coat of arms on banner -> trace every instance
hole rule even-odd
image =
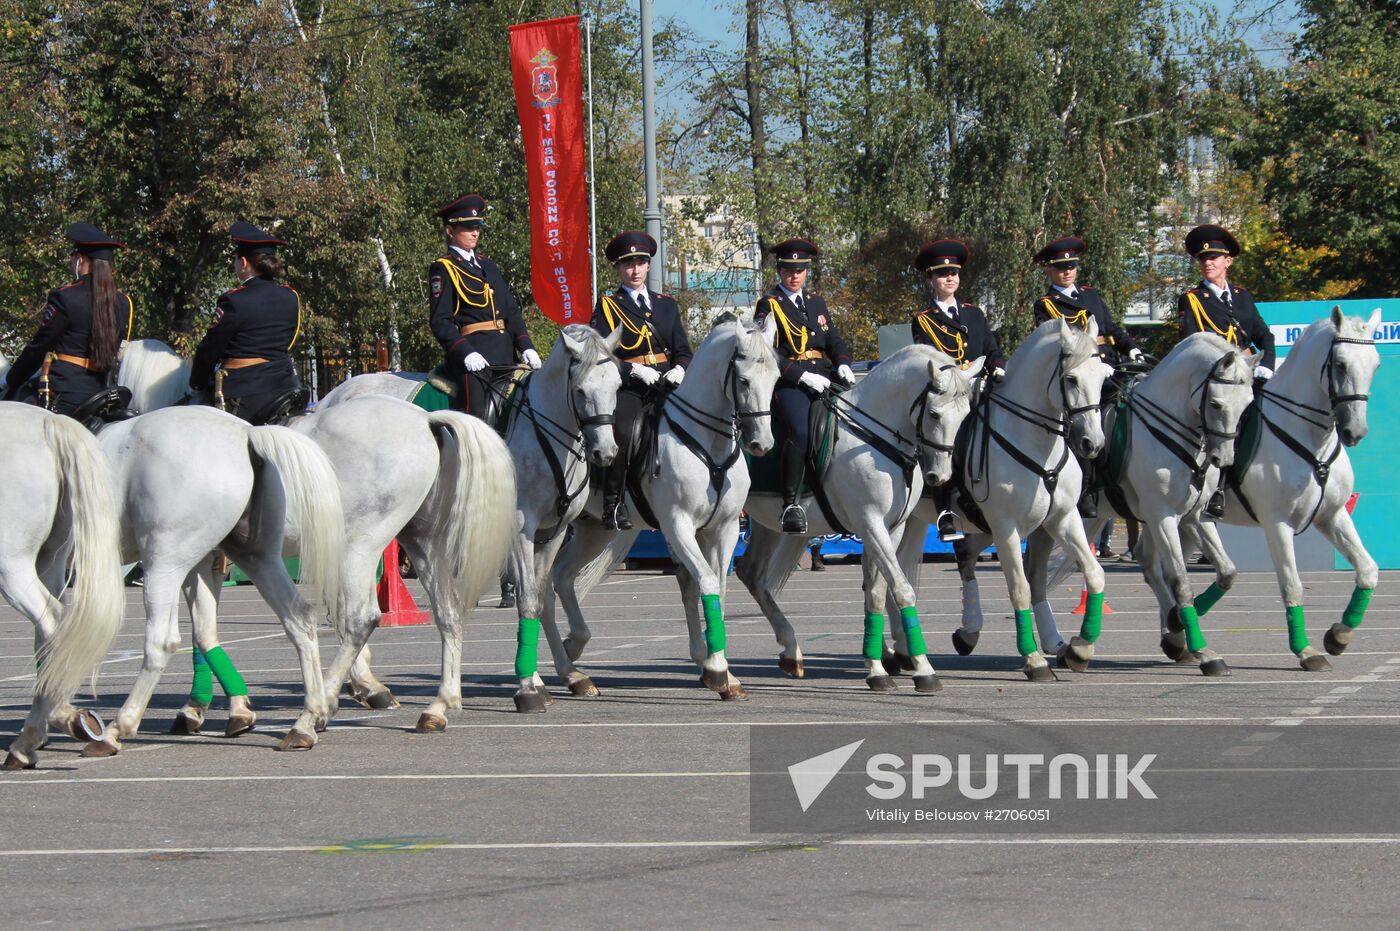
[[[532,70],[532,92],[534,97],[533,106],[540,108],[554,107],[560,101],[556,66],[553,64],[558,58],[547,49],[542,49],[530,60],[537,65]]]

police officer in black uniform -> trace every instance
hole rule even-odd
[[[522,312],[495,262],[476,252],[483,228],[486,200],[479,194],[469,194],[438,210],[435,214],[443,220],[448,249],[429,267],[430,328],[444,349],[447,376],[462,385],[466,413],[485,418],[493,380],[492,368],[509,369],[516,365],[518,355],[532,369],[538,369],[542,362],[528,334]]]
[[[1178,312],[1182,338],[1199,331],[1212,332],[1242,348],[1253,348],[1263,354],[1255,377],[1266,380],[1272,376],[1276,361],[1274,337],[1259,313],[1249,291],[1227,282],[1227,272],[1240,248],[1236,239],[1224,228],[1214,225],[1200,225],[1189,232],[1185,241],[1186,252],[1201,265],[1203,280],[1178,299]]]
[[[301,386],[289,351],[300,333],[301,302],[297,291],[275,280],[286,270],[276,251],[287,243],[246,222],[236,220],[229,229],[235,253],[233,270],[242,285],[222,295],[216,303],[213,324],[197,347],[191,367],[190,388],[203,392],[215,404],[215,367],[224,373],[221,390],[226,410],[253,424],[264,423],[278,400]]]
[[[623,375],[623,384],[617,400],[615,428],[619,452],[603,475],[603,522],[608,529],[627,530],[632,528],[623,493],[638,417],[652,388],[660,382],[672,387],[681,384],[693,355],[677,301],[672,296],[651,291],[645,286],[651,258],[657,253],[657,242],[643,231],[626,231],[611,239],[604,252],[618,274],[620,285],[612,294],[600,295],[591,321],[594,328],[606,336],[619,326],[624,330],[616,352]]]
[[[1263,354],[1254,373],[1257,383],[1272,377],[1276,361],[1274,336],[1259,313],[1249,292],[1227,281],[1227,272],[1240,248],[1238,242],[1229,231],[1217,225],[1200,225],[1189,232],[1185,240],[1185,250],[1200,263],[1203,279],[1198,285],[1180,296],[1177,305],[1182,338],[1196,332],[1211,332],[1242,348],[1253,348]],[[1224,505],[1223,490],[1218,489],[1204,508],[1206,518],[1223,517]]]
[[[770,248],[776,260],[779,281],[759,300],[754,317],[761,324],[771,313],[777,320],[775,343],[780,359],[780,379],[774,391],[773,409],[785,432],[780,454],[780,474],[784,507],[781,517],[783,533],[807,535],[806,513],[797,501],[805,467],[809,430],[809,413],[813,399],[827,390],[833,377],[848,386],[854,383],[850,353],[820,295],[803,290],[814,259],[820,254],[816,245],[806,239],[789,239]]]
[[[56,356],[49,369],[49,388],[52,393],[52,410],[68,415],[93,396],[105,390],[115,371],[121,342],[130,337],[133,313],[132,300],[114,286],[111,263],[116,249],[126,248],[89,223],[82,222],[71,225],[66,232],[73,245],[70,255],[75,281],[49,293],[38,331],[5,374],[3,397],[14,400],[27,380],[42,367],[48,353]]]
[[[999,347],[996,336],[980,307],[957,298],[961,270],[969,256],[968,247],[960,241],[944,239],[926,245],[916,256],[915,267],[926,274],[931,294],[930,304],[915,314],[911,322],[911,329],[915,343],[936,347],[965,368],[984,358],[984,371],[995,377],[1003,376],[1006,360]],[[934,502],[941,509],[936,521],[939,540],[953,542],[963,538],[956,515],[950,509],[954,484],[950,482],[933,489]]]
[[[1100,355],[1108,365],[1116,365],[1124,358],[1134,361],[1142,360],[1142,353],[1124,327],[1115,320],[1097,289],[1077,283],[1081,257],[1087,248],[1086,241],[1076,237],[1065,237],[1051,242],[1035,254],[1034,260],[1042,266],[1048,282],[1047,293],[1036,301],[1032,309],[1034,325],[1038,326],[1050,319],[1064,319],[1071,325],[1086,330],[1091,317],[1097,321]]]

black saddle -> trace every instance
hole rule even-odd
[[[257,410],[241,412],[252,426],[271,425],[284,425],[297,416],[305,413],[310,399],[310,390],[304,387],[298,386],[276,395]]]
[[[131,390],[123,386],[114,386],[103,390],[85,401],[74,410],[70,416],[82,423],[94,434],[105,424],[129,419],[135,415],[128,409],[132,398]]]
[[[480,418],[499,431],[502,412],[515,389],[520,373],[517,369],[488,371],[488,381],[491,389],[487,391],[486,408]],[[460,411],[465,409],[466,401],[461,383],[448,375],[445,363],[441,363],[427,373],[425,381],[449,398],[452,409]]]

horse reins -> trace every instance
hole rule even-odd
[[[1229,432],[1211,429],[1207,422],[1206,413],[1209,400],[1209,384],[1238,385],[1242,383],[1227,381],[1220,375],[1223,365],[1233,356],[1226,354],[1216,361],[1198,386],[1189,393],[1188,398],[1199,392],[1201,397],[1197,411],[1200,422],[1199,431],[1167,411],[1159,404],[1130,389],[1128,395],[1128,409],[1138,415],[1149,434],[1191,470],[1191,485],[1199,496],[1202,491],[1208,467],[1202,455],[1208,437],[1235,440],[1239,435],[1239,429]]]

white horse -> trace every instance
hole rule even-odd
[[[510,417],[506,442],[518,476],[514,495],[498,494],[492,506],[506,505],[515,517],[510,569],[517,586],[518,640],[516,667],[519,685],[514,701],[520,711],[542,711],[548,696],[537,674],[537,652],[541,598],[554,599],[548,575],[567,528],[582,511],[588,499],[588,465],[606,466],[618,453],[612,423],[621,376],[612,355],[621,331],[604,338],[587,325],[571,325],[563,328],[553,350],[540,370],[527,376],[517,389],[518,404],[503,416]],[[326,396],[318,409],[324,411],[351,397],[390,391],[405,396],[418,389],[420,381],[395,375],[358,375]],[[560,670],[560,676],[574,695],[598,695],[597,689],[584,673]],[[367,659],[355,673],[360,680],[369,675]],[[509,515],[495,524],[504,529],[511,524]]]
[[[934,485],[948,481],[953,469],[953,443],[970,407],[970,383],[981,372],[982,359],[963,372],[953,359],[928,346],[912,345],[884,360],[853,388],[824,402],[833,408],[838,421],[828,465],[821,479],[821,499],[810,493],[802,497],[811,533],[856,533],[863,540],[865,579],[864,654],[869,688],[885,693],[896,685],[881,663],[887,583],[912,651],[913,682],[918,692],[937,692],[943,687],[927,658],[916,605],[916,593],[899,567],[896,550],[908,515],[920,498],[926,480]],[[772,493],[752,493],[747,504],[751,532],[746,553],[735,570],[769,620],[781,649],[778,666],[793,677],[803,677],[803,660],[796,633],[775,598],[790,575],[809,537],[781,533],[782,498]]]
[[[143,596],[147,615],[144,661],[133,690],[104,736],[85,747],[85,756],[109,756],[119,752],[122,740],[133,735],[170,656],[179,648],[178,600],[182,585],[190,602],[213,598],[212,553],[220,549],[229,554],[257,585],[297,649],[306,696],[304,710],[277,749],[307,749],[315,744],[315,727],[324,724],[327,714],[312,605],[303,599],[282,561],[284,525],[289,518],[302,530],[301,575],[319,603],[335,608],[340,599],[340,561],[344,548],[344,518],[334,470],[315,444],[283,427],[252,427],[232,415],[207,407],[175,407],[151,412],[104,428],[97,438],[115,473],[118,505],[122,515],[122,558],[145,565]],[[252,728],[254,717],[247,704],[245,685],[217,642],[202,641],[196,629],[196,646],[232,697],[228,733],[234,735]]]
[[[1379,359],[1372,336],[1381,319],[1377,308],[1368,320],[1346,316],[1335,306],[1330,315],[1306,327],[1274,376],[1261,390],[1256,404],[1259,423],[1258,447],[1252,458],[1215,477],[1227,488],[1224,520],[1231,524],[1260,526],[1264,532],[1283,598],[1290,649],[1307,672],[1330,669],[1327,657],[1310,645],[1306,632],[1302,589],[1292,538],[1313,525],[1354,568],[1356,585],[1340,622],[1333,623],[1323,639],[1328,654],[1339,655],[1348,647],[1363,618],[1378,580],[1378,566],[1365,549],[1346,508],[1354,486],[1354,475],[1345,447],[1356,446],[1368,433],[1366,402]],[[1197,512],[1184,525],[1199,536],[1203,553],[1216,568],[1217,578],[1193,603],[1202,616],[1232,587],[1237,574],[1213,524],[1201,521]],[[1187,649],[1196,649],[1181,591],[1148,574],[1163,606],[1175,598],[1187,628]],[[1163,617],[1164,650],[1169,630]]]
[[[977,555],[994,541],[1015,612],[1016,643],[1026,677],[1037,682],[1054,680],[1054,673],[1036,645],[1032,624],[1032,594],[1021,552],[1021,541],[1042,526],[1069,552],[1084,573],[1089,597],[1084,626],[1067,648],[1088,662],[1101,625],[1104,573],[1092,554],[1077,512],[1083,474],[1074,454],[1092,459],[1105,443],[1098,406],[1106,371],[1097,354],[1097,324],[1092,319],[1087,330],[1075,329],[1061,320],[1044,322],[1023,341],[1007,364],[1004,380],[984,383],[959,442],[962,460],[954,476],[991,531],[973,531],[957,547],[963,599],[962,626],[952,635],[956,651],[967,656],[977,645],[982,621],[975,571]],[[916,507],[899,545],[900,563],[911,581],[917,581],[927,527],[937,516],[931,501],[925,500]],[[900,629],[893,629],[897,654],[909,654]],[[976,524],[959,503],[955,505],[967,526]]]
[[[1100,503],[1100,517],[1088,523],[1088,538],[1095,539],[1112,512],[1139,520],[1143,527],[1142,564],[1159,593],[1165,587],[1173,596],[1162,603],[1164,614],[1179,608],[1185,629],[1165,636],[1178,639],[1178,655],[1185,655],[1187,639],[1196,644],[1189,653],[1207,676],[1229,675],[1226,662],[1206,646],[1192,604],[1189,578],[1179,542],[1179,522],[1198,513],[1209,498],[1208,483],[1210,473],[1233,463],[1240,419],[1253,398],[1252,377],[1259,356],[1242,352],[1215,334],[1196,333],[1179,342],[1149,374],[1126,389],[1124,401],[1107,412],[1106,433],[1122,437],[1110,451],[1109,480],[1114,483]],[[1032,569],[1033,611],[1044,644],[1063,643],[1045,591],[1060,578],[1038,579]],[[1085,668],[1069,650],[1059,652],[1063,662],[1080,672]],[[1032,537],[1031,546],[1037,550],[1032,566],[1042,565],[1037,548],[1051,544],[1038,533]]]
[[[77,712],[68,700],[104,657],[121,625],[124,605],[118,548],[118,528],[109,470],[91,434],[78,421],[25,404],[0,402],[0,544],[0,595],[35,625],[35,649],[38,671],[34,703],[2,766],[5,770],[34,768],[38,750],[47,739],[49,721],[81,740],[102,727],[91,712]],[[58,598],[68,581],[71,556],[72,603],[65,609]]]
[[[770,316],[762,326],[731,319],[720,321],[696,350],[682,385],[662,396],[654,459],[640,480],[641,502],[633,497],[632,515],[654,514],[675,558],[689,634],[690,655],[702,671],[702,683],[728,700],[747,698],[747,692],[728,668],[723,608],[728,568],[739,534],[738,518],[749,493],[750,477],[743,453],[760,456],[770,451],[773,443],[769,405],[780,372],[774,348],[775,322]],[[562,677],[568,678],[591,635],[578,601],[624,558],[641,529],[619,532],[602,527],[600,503],[596,494],[559,553],[552,580],[569,619],[570,637],[561,641],[555,631],[554,599],[543,600],[541,618]]]

